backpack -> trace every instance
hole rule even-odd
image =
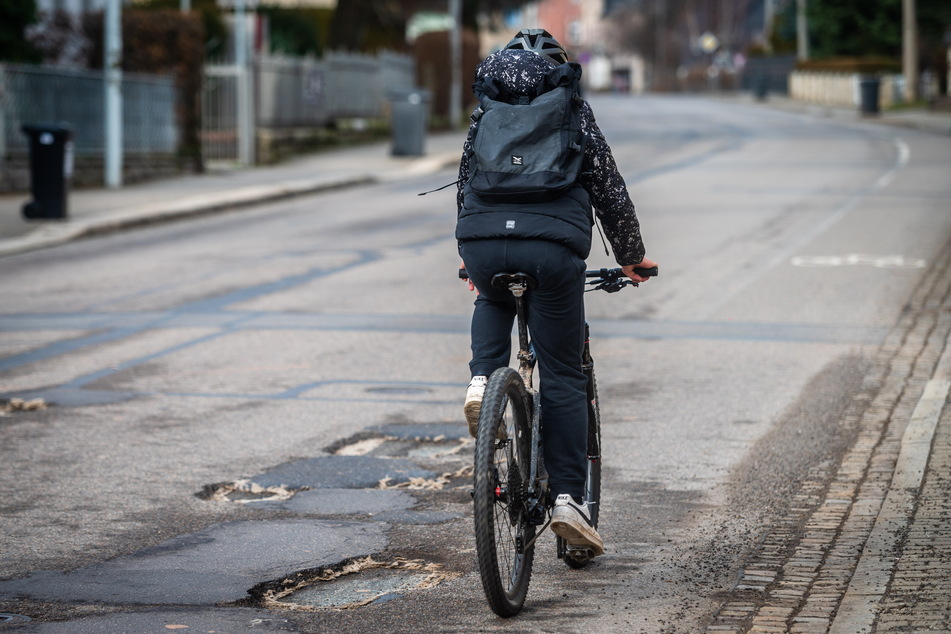
[[[555,200],[575,184],[581,171],[585,140],[581,130],[580,108],[583,102],[579,94],[581,67],[576,63],[565,63],[546,73],[534,96],[513,95],[492,77],[480,78],[472,87],[481,104],[473,115],[473,121],[478,121],[471,144],[469,188],[486,203],[539,203]]]

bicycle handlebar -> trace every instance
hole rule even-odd
[[[603,268],[585,271],[585,278],[595,278],[584,283],[596,287],[588,290],[603,290],[610,293],[616,292],[627,285],[638,286],[638,284],[626,276],[621,268]],[[660,273],[657,266],[649,268],[635,268],[633,272],[642,277],[655,277]],[[464,268],[460,268],[458,274],[460,279],[467,280],[469,276]]]
[[[603,268],[594,270],[587,270],[585,274],[586,278],[595,278],[591,281],[587,281],[586,284],[595,287],[587,290],[604,290],[605,292],[612,293],[619,291],[626,285],[636,286],[640,285],[629,278],[620,268]],[[642,277],[653,277],[657,276],[659,271],[657,266],[649,268],[635,268],[633,272]]]
[[[600,268],[602,269],[587,270],[585,274],[587,278],[621,279],[626,276],[620,268]],[[657,277],[660,269],[656,266],[649,268],[642,268],[638,267],[634,269],[634,272],[641,277]]]

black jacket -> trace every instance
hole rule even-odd
[[[581,110],[582,131],[586,137],[585,156],[579,183],[584,192],[574,192],[573,196],[581,204],[588,203],[582,197],[589,199],[614,251],[616,261],[622,265],[639,263],[645,254],[635,210],[623,178],[619,173],[609,146],[597,125],[589,104],[585,101]],[[501,50],[487,57],[477,68],[476,77],[493,77],[504,84],[510,92],[521,95],[532,95],[544,74],[553,67],[547,60],[529,51],[517,50]],[[539,237],[567,243],[577,250],[577,236],[571,237],[555,224],[544,226],[546,219],[552,217],[550,212],[527,217],[531,222],[519,226],[540,234],[522,237]],[[464,205],[466,198],[465,184],[469,176],[468,155],[477,121],[470,128],[460,164],[457,200],[460,218],[467,215]],[[477,235],[469,228],[461,239],[493,238],[497,235]]]

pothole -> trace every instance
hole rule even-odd
[[[404,458],[412,460],[444,460],[457,458],[463,450],[472,446],[473,442],[472,438],[448,438],[444,436],[438,436],[431,438],[405,438],[385,436],[362,437],[347,441],[334,447],[332,454],[342,456],[369,456],[383,458]]]
[[[393,458],[362,455],[332,455],[302,459],[279,465],[263,473],[241,480],[206,485],[196,494],[199,498],[212,501],[259,502],[283,502],[302,492],[318,489],[379,489],[381,481],[390,485],[434,479],[438,472],[420,467],[416,462],[401,458]]]
[[[226,501],[243,504],[255,502],[288,500],[298,492],[304,490],[308,490],[308,487],[293,489],[283,486],[264,487],[248,480],[240,480],[233,482],[226,482],[207,485],[196,496],[209,501]]]
[[[378,488],[386,490],[391,489],[424,490],[443,490],[455,480],[459,478],[468,478],[472,476],[474,469],[472,465],[467,465],[453,472],[447,472],[433,478],[412,477],[403,482],[393,483],[390,478],[385,478],[379,481]]]
[[[8,400],[0,399],[0,416],[6,415],[13,412],[24,411],[35,411],[48,409],[49,405],[43,398],[39,398],[27,400],[20,398],[12,398]]]
[[[391,435],[374,432],[363,432],[350,438],[338,442],[327,449],[335,456],[365,457],[379,459],[404,459],[426,463],[450,463],[445,466],[457,466],[461,459],[465,466],[430,477],[408,477],[398,480],[388,477],[380,479],[376,488],[382,489],[441,490],[447,487],[454,479],[470,477],[472,472],[471,461],[465,454],[466,450],[471,450],[474,440],[467,436],[462,438],[440,435],[429,436],[409,435]]]
[[[440,565],[419,560],[398,559],[388,562],[376,561],[371,556],[344,562],[334,567],[316,571],[303,572],[278,582],[276,587],[267,588],[260,597],[264,608],[308,611],[353,609],[373,603],[386,601],[411,592],[431,588],[460,575],[444,571]]]

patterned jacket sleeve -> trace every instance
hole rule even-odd
[[[585,102],[581,110],[582,130],[586,137],[585,157],[580,182],[589,194],[597,216],[612,247],[616,261],[621,265],[638,264],[646,254],[634,206],[623,178],[619,172],[610,148],[598,126],[589,104]]]
[[[476,123],[472,121],[466,139],[463,146],[462,156],[460,162],[457,186],[457,213],[462,211],[463,203],[463,195],[465,184],[469,177],[470,172],[469,159],[471,147],[471,141]]]

